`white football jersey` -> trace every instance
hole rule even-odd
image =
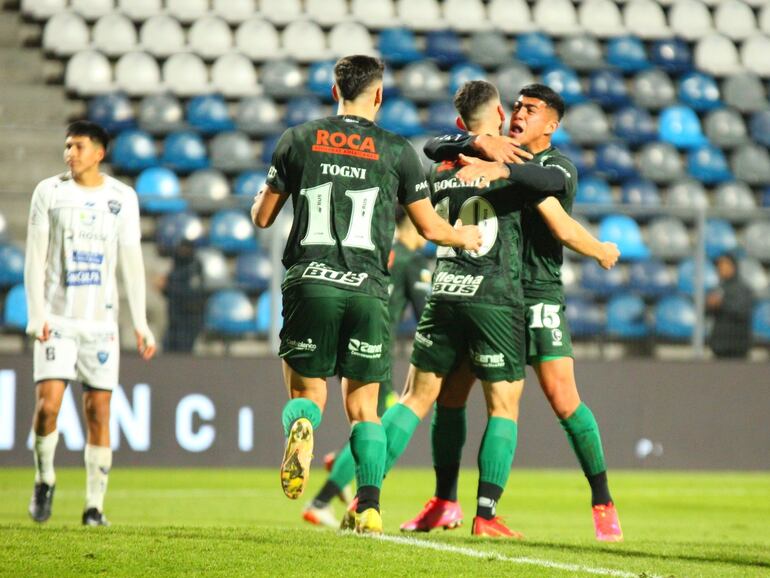
[[[141,241],[138,201],[135,190],[105,174],[103,186],[91,188],[79,186],[67,173],[44,180],[34,190],[29,217],[29,227],[37,229],[33,233],[48,234],[48,248],[45,278],[45,298],[46,314],[76,320],[99,322],[117,322],[118,300],[116,280],[116,266],[120,246],[139,245]]]

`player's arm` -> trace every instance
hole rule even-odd
[[[251,211],[251,217],[254,224],[260,228],[267,228],[271,226],[280,212],[289,196],[288,194],[282,192],[267,184],[265,184],[260,192],[255,196]]]
[[[615,265],[620,255],[616,243],[602,242],[596,238],[566,212],[559,201],[554,196],[549,196],[537,204],[538,211],[545,221],[554,237],[564,245],[576,252],[594,259],[605,269],[610,269]]]
[[[435,161],[453,160],[461,154],[468,156],[478,156],[493,161],[519,164],[533,158],[532,154],[523,149],[519,148],[518,143],[510,137],[498,135],[462,135],[446,135],[430,139],[424,146],[423,150],[428,158]]]
[[[516,186],[517,191],[525,190],[538,192],[546,194],[556,194],[565,190],[569,176],[565,169],[557,165],[549,165],[543,166],[535,163],[515,164],[487,161],[474,157],[460,155],[459,160],[464,166],[456,175],[459,180],[466,183],[476,182],[479,189],[488,186],[490,182],[503,179]]]
[[[290,127],[281,136],[272,157],[266,184],[255,197],[251,210],[251,217],[254,224],[260,228],[270,227],[274,222],[289,196],[285,191],[291,190],[289,186],[290,163],[293,141],[293,131]]]
[[[47,341],[50,335],[50,330],[45,317],[45,276],[49,239],[49,219],[43,191],[38,185],[33,194],[28,221],[24,273],[24,284],[28,309],[28,323],[26,329],[26,333],[42,341]]]

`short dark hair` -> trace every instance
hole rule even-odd
[[[85,136],[89,138],[94,142],[100,144],[105,150],[109,147],[110,138],[109,133],[101,126],[93,122],[85,120],[80,120],[72,123],[68,126],[66,136]]]
[[[378,58],[364,55],[351,55],[339,59],[334,67],[334,77],[340,96],[343,100],[354,100],[373,83],[382,80],[384,72],[384,62]]]
[[[563,98],[555,91],[546,85],[536,83],[523,86],[520,90],[518,95],[538,99],[544,102],[550,108],[556,111],[559,120],[561,120],[565,111],[565,104]]]
[[[475,117],[481,107],[495,98],[499,98],[499,93],[496,87],[492,84],[483,80],[473,80],[464,83],[455,94],[453,102],[456,109],[460,115],[467,128],[476,120]]]

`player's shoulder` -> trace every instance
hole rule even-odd
[[[69,172],[65,172],[47,178],[40,181],[34,190],[39,193],[47,193],[56,189],[61,185],[72,182],[72,178]]]
[[[573,175],[577,173],[577,170],[573,162],[561,151],[557,148],[553,147],[540,158],[540,163],[545,166],[557,166],[566,170]]]

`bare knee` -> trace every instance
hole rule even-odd
[[[437,399],[441,388],[441,377],[436,374],[420,371],[413,367],[410,367],[410,371],[404,391],[400,399],[400,403],[407,406],[421,419],[425,417],[430,409]]]
[[[543,390],[554,412],[559,419],[565,419],[571,415],[575,411],[579,404],[580,400],[574,380],[570,378],[560,376],[556,377],[552,376],[542,384]]]
[[[38,398],[36,403],[34,421],[34,429],[37,435],[45,435],[53,431],[56,427],[60,406],[59,400],[47,398]]]

